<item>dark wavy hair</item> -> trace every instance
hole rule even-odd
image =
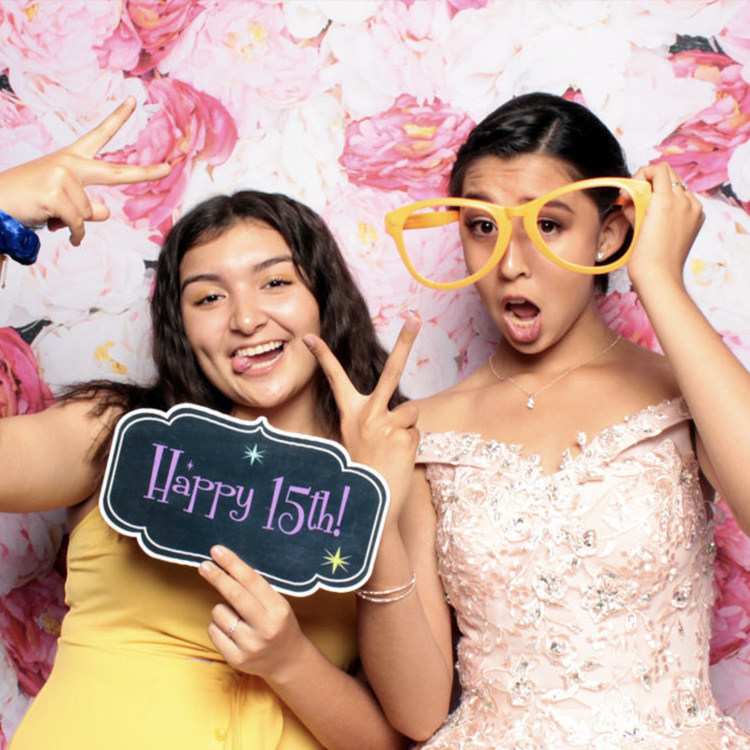
[[[450,175],[449,194],[454,197],[461,197],[467,169],[477,160],[486,156],[494,156],[504,160],[509,160],[524,154],[537,154],[556,158],[567,165],[574,180],[602,177],[630,177],[624,154],[619,142],[604,124],[586,107],[552,94],[537,92],[519,96],[503,104],[477,124],[459,149]],[[612,205],[618,193],[610,189],[588,190],[598,208],[601,219],[617,208]],[[596,276],[596,287],[606,292],[607,275]],[[626,239],[621,252],[630,244],[630,234]],[[610,262],[619,256],[617,252],[606,262]]]
[[[203,201],[177,221],[164,241],[159,258],[151,307],[153,330],[153,354],[157,369],[156,383],[149,387],[103,381],[77,385],[64,394],[62,398],[96,398],[95,414],[102,414],[111,406],[120,412],[142,407],[166,409],[180,403],[192,403],[229,413],[232,402],[210,382],[199,366],[184,330],[181,311],[180,262],[190,249],[214,240],[240,222],[259,222],[279,232],[291,250],[293,262],[301,277],[317,301],[320,318],[320,334],[347,373],[354,386],[364,394],[373,391],[388,355],[378,341],[366,303],[351,274],[332,234],[319,215],[304,205],[284,195],[245,190],[231,195],[220,195]],[[319,368],[316,374],[317,413],[327,431],[326,437],[336,438],[339,433],[339,412],[327,379]],[[94,463],[105,462],[110,440],[101,440]],[[391,407],[403,402],[404,398],[398,390],[391,400]]]

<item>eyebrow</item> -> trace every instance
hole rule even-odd
[[[251,273],[255,274],[263,271],[272,266],[283,263],[289,262],[295,264],[292,255],[285,255],[283,256],[276,256],[264,260],[254,265],[251,270]],[[195,274],[184,279],[180,286],[180,293],[184,292],[185,288],[190,284],[202,281],[219,281],[221,277],[215,273],[204,273],[200,274]]]
[[[487,194],[479,192],[464,194],[462,197],[475,200],[479,200],[494,205],[502,205],[494,202]],[[566,203],[560,199],[556,199],[544,204],[555,208],[559,208],[567,211],[573,213],[573,209]],[[521,205],[524,205],[537,199],[526,196]]]

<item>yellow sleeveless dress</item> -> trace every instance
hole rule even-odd
[[[70,537],[66,599],[71,609],[64,620],[53,672],[11,740],[10,750],[303,750],[322,747],[260,678],[239,673],[225,663],[206,634],[212,608],[220,599],[219,594],[203,581],[195,568],[151,559],[133,539],[122,536],[107,526],[96,507],[76,526]],[[346,671],[356,657],[355,595],[319,592],[307,598],[289,598],[304,632],[333,663]]]

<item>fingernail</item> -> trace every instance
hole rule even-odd
[[[216,558],[220,558],[225,556],[227,549],[220,545],[216,545],[211,548],[211,553],[212,557]]]
[[[420,326],[421,320],[417,314],[413,313],[405,322],[405,326],[407,330],[412,331],[417,330]]]
[[[200,563],[199,567],[199,571],[202,573],[206,574],[210,573],[212,568],[212,564],[208,561],[204,561]]]
[[[314,351],[315,342],[314,338],[310,335],[306,335],[304,336],[303,337],[303,341],[308,348],[312,351]]]

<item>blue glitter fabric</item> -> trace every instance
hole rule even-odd
[[[34,232],[6,213],[0,211],[0,252],[23,265],[32,265],[37,259],[40,243],[38,236]]]

